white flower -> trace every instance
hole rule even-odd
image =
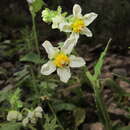
[[[37,107],[32,111],[29,111],[26,118],[24,118],[22,122],[23,126],[26,126],[29,122],[33,124],[37,124],[36,123],[38,119],[38,118],[42,118],[42,114],[43,110],[42,107],[39,106]]]
[[[9,111],[7,117],[8,122],[9,121],[14,121],[12,120],[18,121],[22,120],[22,114],[20,112],[12,110],[13,111]]]
[[[38,106],[39,107],[35,108],[34,113],[35,113],[35,117],[40,118],[42,118],[42,114],[43,110],[42,107]]]
[[[36,1],[34,0],[27,0],[28,3],[31,4]]]
[[[85,62],[83,58],[74,56],[72,55],[70,55],[72,51],[74,46],[76,43],[76,39],[74,38],[70,38],[66,40],[64,44],[61,48],[55,47],[53,47],[49,41],[45,41],[43,44],[43,46],[48,54],[49,61],[41,67],[41,74],[45,75],[49,75],[55,71],[57,70],[57,73],[60,78],[61,81],[67,83],[65,82],[69,82],[68,81],[71,76],[70,69],[70,67],[74,68],[72,67],[81,67],[85,65]]]
[[[92,37],[92,32],[86,27],[89,25],[96,19],[98,15],[96,13],[92,12],[84,15],[84,16],[81,14],[82,10],[80,6],[81,5],[75,4],[73,7],[73,14],[71,19],[70,22],[64,22],[59,25],[60,30],[66,32],[72,32],[71,35],[71,36],[76,38],[78,41],[79,35],[80,34],[82,34],[87,36],[88,37]]]

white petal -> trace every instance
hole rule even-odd
[[[29,118],[33,118],[35,114],[34,113],[33,111],[29,111],[28,114],[27,118],[28,117]]]
[[[70,69],[68,68],[59,68],[57,69],[57,73],[59,76],[61,81],[65,83],[67,83],[71,76]]]
[[[77,17],[83,16],[81,14],[82,11],[80,5],[76,4],[73,6],[73,15]]]
[[[70,54],[72,51],[77,42],[77,40],[73,37],[71,37],[67,39],[64,44],[62,48],[61,47],[61,51],[62,51],[66,54]]]
[[[60,31],[67,32],[71,32],[71,25],[65,22],[64,23],[60,23],[59,26]]]
[[[45,75],[49,75],[55,71],[56,69],[55,65],[51,62],[53,61],[48,61],[48,63],[44,64],[41,68],[41,74]]]
[[[78,67],[76,68],[81,67],[85,65],[85,60],[83,58],[74,56],[75,55],[72,55],[68,58],[70,58],[70,67]]]
[[[70,36],[70,38],[73,37],[71,38],[75,38],[76,42],[77,43],[77,42],[79,38],[79,33],[72,32]],[[75,44],[75,45],[76,45],[76,44]]]
[[[55,54],[59,51],[58,48],[52,46],[52,45],[49,41],[45,41],[42,45],[45,49],[48,54],[48,56],[50,59],[54,57]]]
[[[39,107],[36,107],[34,111],[37,112],[42,112],[43,111],[42,107],[38,106]]]
[[[38,112],[35,112],[35,117],[40,118],[42,118],[42,113]]]
[[[92,12],[93,13],[91,13],[84,15],[85,22],[86,26],[87,26],[93,22],[97,17],[98,15],[97,14]]]
[[[92,33],[88,28],[84,28],[81,33],[82,34],[87,36],[88,37],[92,37]]]
[[[52,27],[52,29],[54,29],[58,28],[58,24],[53,22]]]

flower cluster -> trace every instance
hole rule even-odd
[[[22,115],[19,111],[13,110],[9,111],[7,117],[7,121],[22,121],[23,126],[27,126],[27,124],[31,123],[32,124],[36,124],[36,123],[38,119],[38,118],[42,118],[42,114],[43,110],[42,107],[39,106],[37,107],[32,111],[28,109],[24,109],[28,111],[27,115],[24,119]]]
[[[55,71],[57,70],[57,73],[60,78],[61,81],[67,83],[70,77],[71,77],[70,68],[70,67],[74,68],[79,67],[81,67],[85,65],[85,62],[83,58],[74,56],[72,53],[72,51],[76,45],[80,34],[86,35],[88,37],[92,37],[92,32],[86,27],[89,25],[96,19],[97,15],[96,13],[91,13],[83,15],[81,14],[82,10],[80,6],[81,5],[75,4],[73,8],[73,14],[68,16],[66,16],[66,13],[62,13],[62,11],[60,7],[56,10],[58,11],[54,11],[47,9],[43,10],[42,14],[42,18],[44,22],[51,22],[52,24],[52,28],[55,29],[59,29],[59,30],[64,32],[69,33],[69,36],[62,46],[54,47],[53,47],[49,41],[45,41],[43,44],[43,46],[48,54],[49,61],[41,67],[41,74],[45,75],[49,75]]]
[[[42,118],[42,114],[43,110],[39,105],[38,107],[33,110],[35,111],[29,111],[27,117],[23,119],[22,124],[24,125],[22,126],[26,126],[28,123],[35,124],[36,124],[38,118]]]

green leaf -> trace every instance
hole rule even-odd
[[[88,71],[87,70],[86,74],[90,82],[93,83],[95,81],[95,77]]]
[[[40,58],[39,55],[38,55],[34,53],[31,52],[25,55],[25,56],[20,59],[20,61],[25,62],[29,62],[37,64],[42,64],[44,62],[43,59]]]
[[[97,63],[94,68],[94,76],[96,79],[100,76],[102,67],[103,65],[104,59],[108,49],[109,45],[111,41],[111,40],[110,38],[105,49],[101,54],[101,55]]]
[[[18,81],[22,79],[24,77],[29,74],[28,67],[30,67],[26,65],[25,67],[24,65],[24,68],[22,70],[15,73],[14,74],[16,80]]]
[[[76,106],[72,104],[68,103],[59,103],[55,105],[54,106],[55,110],[58,112],[63,110],[72,111],[76,108]]]
[[[13,93],[12,91],[12,95],[10,97],[10,102],[12,109],[18,110],[17,109],[22,107],[23,105],[23,104],[20,99],[21,95],[21,89],[17,88]]]
[[[44,116],[46,120],[45,119],[44,128],[46,130],[56,130],[56,128],[60,127],[57,125],[57,121],[56,117],[49,117],[46,113]]]
[[[81,108],[76,108],[74,111],[75,122],[76,126],[77,127],[84,122],[84,121],[86,117],[86,113],[85,109]]]
[[[43,5],[46,5],[44,1],[43,3],[43,0],[35,0],[32,4],[33,10],[36,14],[39,10],[40,12],[40,8],[41,9]]]
[[[21,126],[21,123],[12,122],[8,122],[10,123],[0,124],[0,126],[3,126],[1,127],[0,128],[0,130],[20,130]]]

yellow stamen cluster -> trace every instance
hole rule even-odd
[[[60,53],[56,55],[54,59],[54,63],[56,66],[57,67],[63,68],[64,67],[68,65],[70,61],[69,57],[63,53]]]
[[[82,28],[85,27],[85,24],[83,20],[81,19],[76,19],[71,26],[74,33],[75,32],[81,32]]]

